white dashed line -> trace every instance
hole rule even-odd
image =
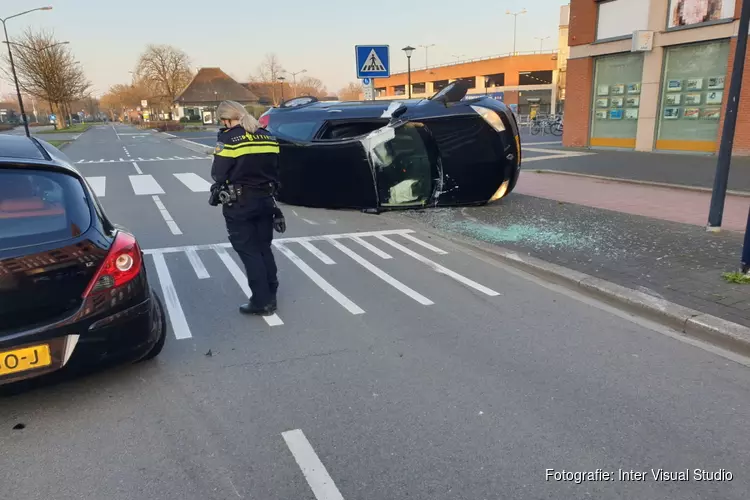
[[[158,196],[154,194],[153,199],[162,216],[170,229],[173,235],[181,235],[183,234],[163,204]]]
[[[303,473],[314,495],[317,500],[344,500],[340,492],[304,434],[300,429],[283,432],[282,436]]]

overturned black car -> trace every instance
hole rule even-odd
[[[501,198],[513,190],[520,172],[521,150],[518,127],[514,115],[503,103],[488,97],[466,98],[467,85],[460,81],[451,84],[429,99],[413,100],[352,102],[320,102],[312,97],[298,97],[266,112],[260,119],[261,124],[278,137],[281,147],[281,186],[278,199],[287,204],[322,208],[353,208],[376,212],[395,209],[484,204]]]

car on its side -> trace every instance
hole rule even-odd
[[[91,188],[63,153],[50,144],[32,137],[0,135],[0,385],[50,374],[71,366],[97,366],[156,358],[166,343],[167,325],[162,302],[150,286],[141,249],[135,237],[109,219]]]
[[[469,86],[461,80],[449,85],[429,99],[355,102],[321,102],[313,97],[298,97],[269,110],[260,117],[260,123],[278,138],[281,146],[279,200],[288,204],[324,208],[352,208],[378,212],[385,210],[445,206],[479,205],[502,198],[514,189],[521,169],[521,148],[518,125],[511,110],[501,102],[486,96],[465,96]]]

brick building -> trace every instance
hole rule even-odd
[[[469,95],[486,94],[503,101],[519,113],[528,114],[533,107],[540,113],[561,112],[565,98],[565,79],[566,65],[563,59],[567,55],[568,5],[561,8],[560,31],[560,50],[510,54],[503,56],[492,56],[449,64],[414,67],[416,56],[412,58],[413,67],[411,73],[411,98],[423,98],[430,97],[453,81],[461,79],[468,81],[470,85]],[[383,100],[408,96],[408,73],[393,73],[389,79],[374,79],[376,99]],[[406,56],[394,51],[390,58]]]
[[[567,63],[567,101],[563,142],[564,146],[629,149],[641,151],[672,151],[702,153],[717,153],[737,38],[741,0],[570,0],[569,55]],[[745,71],[734,150],[737,155],[750,155],[750,82]]]

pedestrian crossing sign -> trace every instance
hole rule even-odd
[[[389,45],[381,45],[365,46],[359,45],[355,47],[357,70],[357,79],[372,78],[386,78],[390,76]]]

